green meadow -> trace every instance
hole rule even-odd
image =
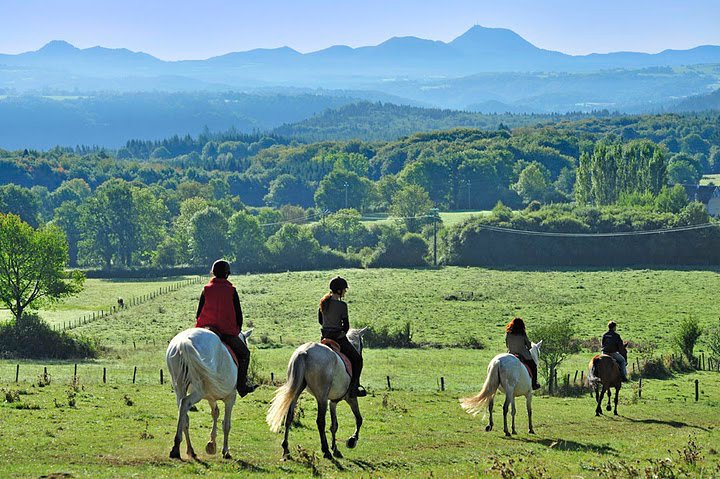
[[[720,477],[720,374],[707,371],[679,374],[665,380],[644,379],[640,398],[637,381],[622,388],[618,416],[594,417],[594,400],[586,393],[567,398],[542,395],[533,398],[536,435],[528,435],[524,398],[517,399],[518,435],[507,439],[502,433],[501,395],[495,409],[496,429],[486,434],[483,416],[472,417],[460,409],[458,399],[479,391],[490,358],[504,349],[503,325],[516,314],[526,319],[533,340],[533,326],[557,318],[575,326],[579,339],[599,337],[609,319],[617,320],[622,338],[665,355],[674,352],[672,337],[680,320],[691,315],[707,326],[717,323],[720,313],[716,295],[720,285],[718,270],[498,270],[450,267],[437,270],[390,269],[300,272],[230,277],[240,292],[247,329],[252,327],[253,374],[264,383],[257,393],[236,402],[230,443],[233,461],[203,453],[212,422],[206,402],[191,414],[191,436],[200,461],[168,459],[177,420],[177,409],[164,362],[165,346],[175,333],[192,325],[200,285],[190,285],[73,330],[73,334],[95,338],[103,350],[100,359],[78,363],[78,380],[73,382],[74,362],[0,361],[0,477],[218,477],[250,473],[272,477],[503,477]],[[346,457],[333,461],[320,459],[314,400],[307,394],[302,395],[298,426],[290,433],[292,460],[281,462],[280,436],[270,432],[263,419],[276,384],[284,381],[287,362],[296,345],[318,338],[317,303],[331,276],[340,273],[350,281],[348,299],[353,326],[374,325],[398,328],[409,321],[417,349],[366,349],[363,382],[371,394],[360,403],[365,420],[357,449],[340,448]],[[58,310],[78,311],[87,300],[89,311],[116,300],[158,289],[158,282],[88,280],[84,293],[40,314],[45,317]],[[586,350],[567,359],[560,367],[560,376],[583,371],[594,352]],[[348,406],[339,405],[341,440],[351,435],[354,425]],[[458,348],[467,337],[484,346],[481,350]],[[699,380],[699,402],[694,397],[694,380]],[[20,365],[19,382],[15,383],[16,365]],[[631,360],[640,352],[630,349]],[[160,385],[160,369],[166,383]],[[47,367],[49,382],[42,375]]]

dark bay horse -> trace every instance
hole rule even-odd
[[[594,387],[597,405],[596,408],[596,416],[602,415],[602,405],[603,397],[607,391],[608,401],[606,408],[608,412],[611,410],[611,388],[615,388],[614,409],[614,415],[618,415],[617,409],[619,397],[619,391],[622,385],[622,376],[618,363],[610,356],[605,354],[601,354],[593,357],[589,364],[587,377],[589,386]],[[627,361],[627,343],[623,343],[620,353]]]

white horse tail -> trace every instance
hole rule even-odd
[[[208,390],[205,386],[209,386],[209,392],[213,391],[215,385],[220,384],[226,379],[217,371],[209,367],[202,359],[200,354],[191,341],[186,338],[177,342],[174,354],[168,357],[168,365],[172,375],[173,385],[176,390],[186,393],[191,383],[194,389],[201,389]]]
[[[482,389],[478,394],[472,397],[460,399],[461,407],[467,412],[474,415],[477,415],[487,403],[496,393],[500,385],[500,362],[495,360],[488,366],[488,373]]]
[[[598,363],[600,358],[596,355],[590,362],[588,370],[587,381],[588,386],[594,387],[601,381],[597,374]]]
[[[285,421],[286,417],[291,405],[305,386],[306,355],[304,351],[300,352],[296,351],[290,361],[288,368],[286,383],[277,390],[274,396],[267,414],[266,419],[271,431],[276,433],[279,432]]]

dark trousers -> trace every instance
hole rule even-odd
[[[359,385],[359,380],[363,365],[363,360],[361,355],[347,338],[344,333],[341,335],[334,335],[322,336],[334,340],[339,344],[341,352],[348,357],[352,366],[351,387]]]
[[[530,368],[533,384],[538,384],[538,378],[537,365],[533,359],[526,359],[520,358],[520,360]]]
[[[220,339],[227,344],[234,352],[238,360],[238,364],[237,387],[240,388],[245,386],[247,381],[247,373],[250,361],[250,351],[246,345],[238,336],[222,334],[219,334]]]

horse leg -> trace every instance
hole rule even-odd
[[[494,399],[494,395],[489,399],[488,404],[489,420],[489,424],[486,426],[485,431],[488,432],[492,430],[494,425],[493,418]]]
[[[219,408],[216,401],[209,401],[213,423],[210,435],[210,441],[206,445],[205,450],[207,454],[214,455],[216,451],[217,424],[219,416]]]
[[[511,436],[510,432],[508,428],[507,419],[507,415],[511,405],[514,393],[514,389],[506,387],[505,390],[506,397],[503,406],[503,411],[504,431],[506,436]]]
[[[614,415],[617,416],[618,414],[617,409],[619,398],[619,393],[620,387],[616,387],[616,391],[614,401]]]
[[[528,419],[529,431],[530,435],[535,433],[533,428],[532,421],[532,408],[531,404],[532,400],[532,393],[525,395],[526,399],[526,404]]]
[[[178,456],[179,458],[179,445],[181,441],[181,434],[184,433],[186,439],[187,447],[186,451],[188,456],[194,459],[197,457],[191,444],[189,433],[189,419],[188,412],[191,407],[202,399],[202,393],[196,390],[189,395],[184,397],[181,401],[179,416],[178,427],[175,440],[175,445],[171,454],[177,449]]]
[[[514,396],[511,400],[511,405],[512,425],[512,434],[517,434],[515,425],[516,413],[516,407],[515,400]]]
[[[607,411],[611,411],[612,410],[611,403],[611,392],[610,388],[607,388],[607,396],[608,400],[606,408]]]
[[[596,391],[596,398],[597,402],[596,407],[596,416],[600,416],[603,414],[602,411],[602,402],[605,391],[604,385],[601,390],[601,386],[597,386]]]
[[[290,405],[287,412],[285,419],[285,424],[284,439],[282,443],[283,451],[283,460],[286,460],[290,458],[290,452],[288,446],[289,445],[288,440],[289,434],[294,417],[295,410],[299,396],[306,387],[304,383],[302,386],[297,389]]]
[[[332,440],[331,445],[331,449],[334,457],[339,458],[343,458],[342,454],[337,447],[336,440],[336,433],[338,429],[337,412],[336,413],[337,402],[331,400],[330,405],[331,429],[330,427]]]
[[[349,398],[351,399],[346,399],[351,408],[354,415],[356,424],[356,428],[354,433],[346,442],[346,446],[351,449],[355,447],[359,438],[359,432],[363,422],[363,419],[359,409],[357,398]]]
[[[222,422],[223,430],[223,445],[222,454],[224,459],[233,459],[229,451],[229,434],[231,426],[231,420],[232,410],[237,397],[234,389],[228,397],[224,399],[225,406],[223,424]]]
[[[325,429],[326,424],[327,402],[328,404],[327,393],[320,398],[317,399],[318,411],[316,421],[321,443],[321,448],[324,458],[328,459],[332,459],[332,455],[329,449],[327,441]]]

